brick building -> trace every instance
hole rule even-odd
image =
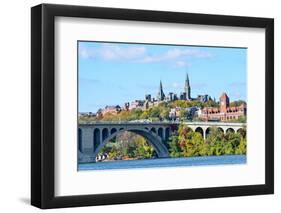
[[[242,116],[245,116],[246,114],[247,107],[245,103],[242,103],[240,106],[230,107],[230,103],[229,98],[226,93],[223,93],[220,98],[220,106],[218,107],[204,107],[199,116],[202,119],[206,121],[222,121],[235,120]]]
[[[142,109],[144,106],[145,101],[143,100],[134,100],[136,101],[132,101],[129,107],[129,110],[138,109],[136,108]]]
[[[121,111],[121,107],[119,105],[116,105],[112,106],[106,106],[102,111],[102,113],[103,117],[106,113],[110,113],[114,115],[115,115]]]

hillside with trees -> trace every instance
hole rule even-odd
[[[105,113],[102,117],[88,116],[79,116],[79,122],[81,123],[85,122],[102,121],[124,121],[141,120],[160,121],[169,119],[169,113],[171,109],[176,108],[180,108],[180,117],[179,115],[180,120],[189,120],[200,121],[199,117],[188,116],[188,112],[186,109],[193,107],[203,108],[206,107],[219,107],[219,103],[212,100],[205,102],[205,103],[198,101],[175,100],[177,101],[165,102],[160,103],[156,106],[152,106],[147,109],[140,108],[136,108],[131,110],[122,110],[115,114],[109,113]],[[242,101],[235,101],[230,103],[231,106],[237,106],[242,103],[245,103]],[[247,122],[245,117],[239,120],[238,122]],[[238,121],[233,121],[236,122]]]

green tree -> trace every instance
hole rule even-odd
[[[169,150],[171,157],[181,157],[182,155],[181,148],[179,144],[178,137],[178,135],[172,135],[169,140],[168,144],[169,148]]]
[[[169,150],[172,157],[177,157],[182,156],[186,157],[195,156],[205,156],[216,155],[218,156],[223,155],[242,154],[246,154],[246,138],[242,136],[242,135],[238,133],[230,132],[224,134],[222,130],[218,128],[211,128],[209,132],[208,136],[205,141],[200,133],[194,132],[185,125],[180,125],[176,135],[172,137],[169,143]]]
[[[163,119],[169,119],[169,109],[165,108],[163,108],[160,113],[160,117]]]
[[[192,156],[197,156],[204,155],[206,154],[202,152],[206,150],[206,145],[202,136],[200,133],[194,132],[188,127],[185,125],[180,125],[179,129],[178,130],[178,142],[183,156],[187,157]]]
[[[197,132],[192,132],[190,131],[187,135],[187,137],[186,138],[182,138],[181,142],[180,142],[183,153],[184,156],[186,157],[195,156],[199,156],[204,155],[206,154],[201,152],[204,150],[204,146],[205,144],[203,138],[201,134]]]
[[[149,110],[147,110],[143,111],[144,112],[140,115],[140,119],[148,119],[150,117],[150,113]]]
[[[237,120],[237,122],[242,123],[246,123],[247,121],[247,117],[245,116],[240,116]]]
[[[247,152],[247,146],[246,139],[244,138],[242,138],[239,145],[235,151],[235,154],[245,155]]]
[[[186,120],[188,115],[188,111],[185,109],[181,109],[180,112],[180,119],[182,120]]]
[[[230,103],[230,107],[237,107],[243,105],[241,104],[246,104],[246,102],[242,100],[237,100],[239,101],[234,101]]]
[[[140,117],[143,112],[142,110],[137,108],[138,109],[135,109],[131,110],[130,120],[135,120],[140,119]]]
[[[225,142],[224,146],[223,147],[223,153],[227,155],[230,155],[235,154],[235,149],[230,142]]]
[[[156,155],[155,151],[151,145],[147,142],[145,138],[134,133],[128,132],[123,132],[125,133],[118,135],[115,139],[114,137],[113,142],[110,142],[105,145],[99,154],[105,153],[105,152],[109,154],[109,159],[121,158],[124,159],[133,159],[138,158],[136,159],[150,158]]]
[[[145,141],[141,142],[140,143],[136,148],[134,152],[135,156],[138,158],[143,158],[147,159],[148,158],[152,158],[154,155],[154,149],[149,145],[147,145]]]
[[[206,107],[219,107],[219,104],[216,102],[212,100],[209,100],[203,104],[205,108]]]
[[[150,113],[150,116],[153,118],[157,118],[155,117],[159,118],[160,116],[160,111],[159,107],[153,107]]]

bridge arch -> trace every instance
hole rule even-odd
[[[226,131],[226,133],[234,133],[236,131],[232,128],[227,128]]]
[[[237,128],[237,133],[241,133],[240,134],[243,132],[243,128],[239,128],[238,130]]]
[[[152,132],[156,133],[156,128],[152,127],[151,130]]]
[[[243,128],[239,128],[239,130],[238,128],[236,132],[242,136],[244,139],[246,136],[246,130]]]
[[[112,128],[110,131],[111,134],[113,134],[118,131],[117,130],[116,128]]]
[[[109,132],[108,128],[104,128],[102,131],[102,140],[104,140],[108,137],[109,133]]]
[[[224,129],[220,127],[217,127],[218,131],[222,132],[223,133],[224,133]]]
[[[205,131],[205,138],[207,138],[210,134],[212,130],[211,127],[208,127]]]
[[[197,127],[196,129],[195,127],[195,132],[197,132],[201,134],[203,138],[204,136],[204,132],[203,128],[199,127]]]
[[[104,146],[111,140],[119,134],[124,132],[127,131],[135,133],[145,138],[151,146],[155,149],[156,153],[159,158],[168,157],[169,157],[169,153],[168,150],[162,141],[162,138],[161,138],[157,135],[146,129],[143,129],[134,128],[130,129],[124,129],[120,131],[116,131],[112,134],[111,134],[97,146],[95,147],[94,156],[95,158],[97,155]]]

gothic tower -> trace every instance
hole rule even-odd
[[[158,95],[158,101],[163,101],[165,97],[165,95],[163,91],[162,83],[160,80],[160,85]]]
[[[186,100],[191,100],[191,90],[189,82],[189,78],[188,74],[186,74],[186,78],[185,82],[184,91],[186,95]]]

